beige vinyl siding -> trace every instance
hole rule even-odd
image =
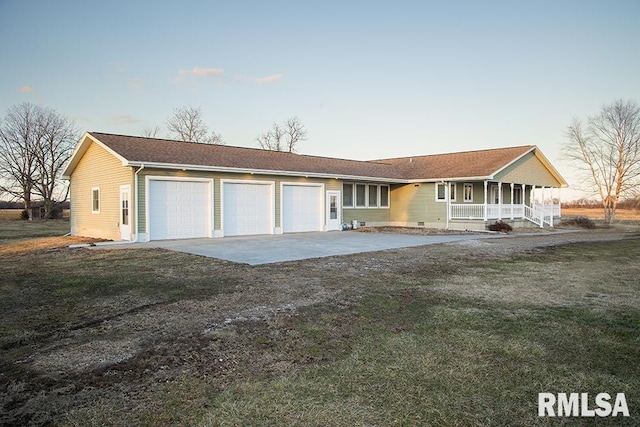
[[[119,160],[96,143],[91,143],[72,173],[70,183],[71,217],[71,231],[72,235],[103,238],[115,240],[120,240],[120,231],[119,227],[120,217],[120,186],[133,184],[133,173],[131,167],[124,167]],[[99,213],[92,213],[92,188],[99,188],[100,194],[100,204]]]
[[[493,181],[499,181],[511,183],[535,185],[537,186],[560,187],[561,183],[553,176],[540,160],[536,157],[534,153],[528,153],[520,159],[495,176]]]
[[[274,189],[275,195],[275,221],[276,227],[281,227],[280,212],[280,195],[282,182],[311,183],[321,183],[325,185],[325,191],[330,190],[337,190],[341,191],[342,186],[342,182],[336,179],[322,179],[299,177],[293,177],[270,175],[227,173],[223,173],[200,171],[190,171],[159,169],[145,169],[140,172],[138,185],[139,189],[139,228],[143,233],[146,228],[145,195],[145,176],[159,176],[203,178],[214,179],[214,230],[221,230],[221,180],[271,181],[275,183]]]
[[[430,226],[441,223],[445,224],[446,202],[435,202],[435,195],[436,187],[435,183],[416,183],[418,184],[393,185],[391,189],[391,198],[390,221],[396,224],[405,224],[408,226],[417,226],[419,222]]]
[[[350,223],[355,220],[359,222],[372,223],[381,223],[388,224],[390,217],[390,209],[386,208],[350,208],[346,209],[343,209],[343,223]]]

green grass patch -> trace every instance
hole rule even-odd
[[[50,237],[63,236],[70,232],[70,224],[68,219],[63,219],[59,220],[48,220],[20,221],[0,220],[0,244],[5,243],[19,239],[24,239],[44,237]]]

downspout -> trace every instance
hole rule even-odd
[[[446,217],[446,222],[445,229],[449,231],[449,226],[450,206],[450,182],[444,182],[445,191],[446,203],[446,214],[445,219]]]
[[[135,208],[135,214],[136,236],[134,242],[135,243],[139,242],[139,218],[138,187],[138,179],[139,179],[138,175],[144,168],[144,164],[142,164],[135,173],[134,176],[134,186]]]

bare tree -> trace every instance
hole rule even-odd
[[[617,100],[611,104],[604,106],[598,114],[588,117],[585,127],[578,119],[574,119],[567,132],[568,141],[564,147],[564,155],[583,174],[589,189],[599,196],[605,214],[605,223],[609,224],[614,219],[618,203],[622,198],[638,194],[640,182],[640,108],[636,102]]]
[[[72,121],[67,120],[64,116],[51,109],[43,109],[40,116],[40,138],[35,147],[37,168],[34,178],[34,193],[42,198],[45,218],[53,218],[54,210],[58,204],[67,199],[69,188],[60,178],[65,165],[73,153],[73,149],[80,136],[80,132]]]
[[[284,128],[285,138],[286,143],[288,152],[295,152],[297,148],[298,143],[307,139],[307,131],[304,126],[300,121],[298,117],[293,117],[293,118],[286,120]]]
[[[296,116],[285,121],[282,126],[274,123],[271,130],[258,136],[256,140],[261,148],[266,150],[279,151],[296,152],[298,143],[307,139],[307,131],[302,123]]]
[[[39,196],[43,199],[45,210],[45,217],[50,218],[57,202],[63,202],[66,198],[68,187],[59,179],[63,166],[72,153],[73,147],[79,135],[72,122],[54,110],[28,103],[10,107],[0,128],[0,187],[2,191],[22,201],[27,212],[31,206],[32,197]]]
[[[10,107],[7,112],[5,118],[0,127],[0,190],[15,199],[23,201],[25,211],[30,211],[32,193],[34,184],[33,179],[37,166],[35,148],[37,139],[39,110],[34,104],[25,103]]]
[[[144,126],[141,130],[140,134],[144,137],[149,138],[159,138],[161,135],[161,128],[158,126],[150,127]]]
[[[256,139],[259,144],[260,148],[267,150],[276,151],[284,151],[283,147],[283,143],[284,133],[281,127],[277,123],[273,123],[272,129],[258,136]]]
[[[202,109],[189,106],[173,109],[173,115],[166,120],[167,128],[171,136],[182,141],[191,142],[213,144],[224,144],[221,135],[214,131],[209,136],[209,130],[202,117]]]

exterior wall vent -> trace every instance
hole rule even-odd
[[[366,222],[365,221],[361,221],[360,223],[360,227],[364,227],[366,224]]]
[[[417,226],[425,226],[425,222],[423,221],[419,221],[421,222],[417,222]]]

